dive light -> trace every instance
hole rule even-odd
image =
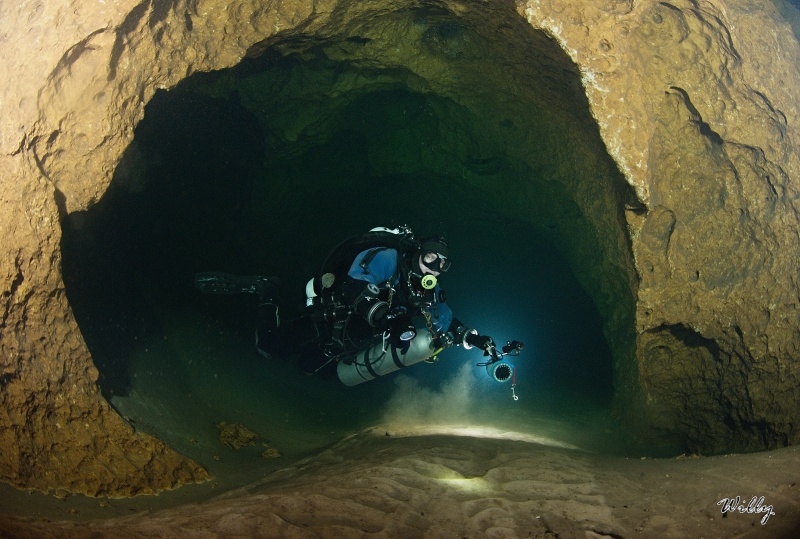
[[[524,345],[521,341],[513,340],[502,347],[499,353],[493,344],[487,350],[490,359],[483,363],[479,363],[478,366],[485,366],[489,376],[496,381],[502,383],[514,379],[514,374],[515,366],[504,359],[503,356],[512,356],[519,355]]]
[[[496,381],[501,383],[509,381],[512,377],[514,369],[513,365],[503,360],[486,364],[487,373]]]

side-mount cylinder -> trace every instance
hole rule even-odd
[[[361,352],[352,360],[340,361],[337,367],[337,374],[340,380],[344,385],[353,386],[412,365],[427,359],[433,355],[434,349],[432,334],[428,331],[422,330],[410,341],[408,349],[404,354],[400,349],[388,343],[385,343],[381,342]]]

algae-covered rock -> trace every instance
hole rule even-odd
[[[220,430],[219,440],[229,447],[237,450],[247,446],[255,445],[256,441],[260,436],[239,423],[233,423],[219,422],[216,427]]]
[[[281,457],[280,452],[276,449],[272,447],[267,444],[264,444],[265,447],[261,454],[262,458],[269,459],[277,458]]]

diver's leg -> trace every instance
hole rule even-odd
[[[204,272],[195,274],[194,281],[195,286],[203,293],[212,294],[233,294],[250,293],[257,294],[262,297],[276,294],[280,281],[277,277],[256,275],[254,276],[245,276],[237,275],[221,272]]]
[[[285,340],[281,334],[282,330],[280,322],[278,289],[276,285],[268,281],[259,281],[260,288],[256,319],[255,344],[257,353],[268,360],[277,355],[281,355],[285,346]]]
[[[277,305],[271,304],[259,304],[258,309],[255,337],[255,344],[257,353],[266,359],[272,359],[280,346],[279,323],[279,315]]]

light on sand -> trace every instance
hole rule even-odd
[[[474,425],[463,426],[438,424],[434,425],[415,425],[400,423],[383,424],[379,429],[389,431],[394,436],[402,437],[440,435],[495,439],[501,439],[533,443],[546,446],[577,450],[579,448],[573,445],[541,435],[498,429],[494,427]]]
[[[490,493],[494,490],[486,480],[480,477],[475,477],[471,478],[447,478],[439,479],[439,481],[454,489],[459,491],[477,494],[486,494]]]

